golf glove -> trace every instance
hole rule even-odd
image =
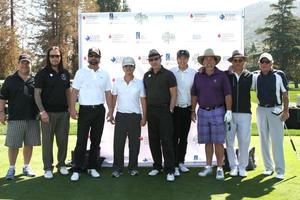
[[[224,117],[224,122],[229,123],[232,119],[232,111],[231,110],[227,110]]]

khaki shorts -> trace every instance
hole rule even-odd
[[[7,132],[6,137],[5,146],[12,148],[20,148],[23,146],[23,142],[25,146],[37,146],[41,144],[40,128],[40,124],[38,120],[10,120],[12,121],[8,121],[7,128]]]

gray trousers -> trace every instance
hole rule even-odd
[[[244,169],[246,168],[248,164],[249,156],[248,152],[250,143],[251,135],[251,114],[249,113],[233,113],[232,117],[232,121],[230,123],[231,128],[228,131],[228,125],[226,129],[227,130],[226,139],[226,147],[229,164],[231,169],[237,167],[240,169]],[[234,149],[235,143],[235,136],[237,136],[238,145],[239,151],[238,157],[237,157]]]
[[[48,112],[49,119],[49,123],[41,123],[42,135],[42,152],[43,158],[44,170],[53,170],[53,145],[54,135],[55,135],[57,147],[58,147],[57,159],[58,163],[56,167],[58,167],[65,166],[65,162],[67,154],[68,141],[69,127],[69,113],[67,112]]]
[[[114,133],[114,155],[113,170],[117,171],[122,172],[124,168],[124,149],[127,136],[128,136],[129,142],[129,159],[128,170],[130,171],[136,169],[138,164],[138,157],[140,146],[140,142],[141,128],[140,124],[141,118],[141,114],[129,113],[123,113],[117,112],[116,117],[116,121]]]
[[[258,106],[256,111],[257,117],[257,123],[258,131],[260,136],[260,140],[262,155],[264,166],[266,170],[274,170],[273,163],[271,159],[270,152],[270,146],[272,146],[272,152],[275,165],[275,170],[277,174],[284,174],[285,172],[284,150],[283,146],[284,132],[284,127],[282,122],[279,116],[272,114],[274,107],[268,108]]]

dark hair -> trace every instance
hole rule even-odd
[[[62,71],[64,67],[63,66],[63,62],[62,53],[59,47],[57,46],[52,46],[52,48],[51,46],[47,52],[46,65],[46,67],[51,68],[50,55],[50,51],[54,50],[58,50],[60,53],[60,62],[58,67],[59,71]]]

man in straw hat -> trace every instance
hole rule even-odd
[[[246,169],[248,162],[249,158],[248,149],[250,144],[251,132],[251,108],[250,93],[253,81],[252,82],[253,76],[248,70],[244,69],[244,64],[247,58],[242,53],[237,50],[232,52],[232,56],[228,60],[232,64],[229,68],[229,70],[225,71],[229,79],[232,91],[232,113],[233,111],[232,120],[230,123],[230,127],[231,128],[227,127],[226,141],[226,147],[229,164],[231,170],[230,173],[231,176],[236,176],[247,177]],[[237,135],[239,151],[239,155],[237,157],[234,148],[235,135],[236,137]]]
[[[224,174],[222,166],[223,165],[224,149],[223,145],[225,141],[225,135],[226,131],[224,122],[229,123],[232,117],[231,106],[232,104],[231,89],[229,81],[225,73],[219,70],[216,66],[220,61],[221,57],[217,55],[215,55],[212,49],[206,49],[203,55],[198,57],[198,62],[205,67],[202,72],[198,72],[195,76],[191,92],[192,96],[192,112],[191,117],[194,122],[196,119],[195,109],[198,102],[199,108],[197,112],[198,120],[197,124],[198,132],[198,142],[201,144],[205,144],[206,160],[206,166],[204,170],[199,172],[198,175],[202,177],[206,176],[212,173],[212,159],[214,151],[215,150],[217,161],[217,165],[216,180],[224,180]]]
[[[275,165],[276,177],[278,179],[284,179],[285,167],[283,143],[284,133],[284,121],[289,118],[289,110],[288,106],[289,102],[288,95],[288,83],[284,73],[282,71],[273,69],[273,59],[271,54],[267,53],[260,54],[258,64],[259,62],[260,72],[255,79],[255,87],[259,104],[256,111],[257,119],[257,124],[260,140],[263,160],[265,168],[264,175],[268,176],[273,174],[274,169],[270,154],[270,143],[271,141],[273,157]],[[283,102],[283,108],[281,107]]]
[[[148,55],[148,60],[151,67],[149,71],[145,73],[143,78],[145,87],[147,104],[147,110],[148,130],[149,142],[150,148],[154,163],[153,164],[153,169],[147,174],[150,176],[156,176],[161,172],[162,168],[162,154],[161,150],[162,148],[164,159],[164,168],[167,175],[167,181],[175,181],[174,172],[174,162],[173,139],[173,125],[172,116],[173,110],[175,106],[177,93],[177,88],[176,79],[172,72],[164,68],[161,64],[161,56],[156,49],[151,49]]]

